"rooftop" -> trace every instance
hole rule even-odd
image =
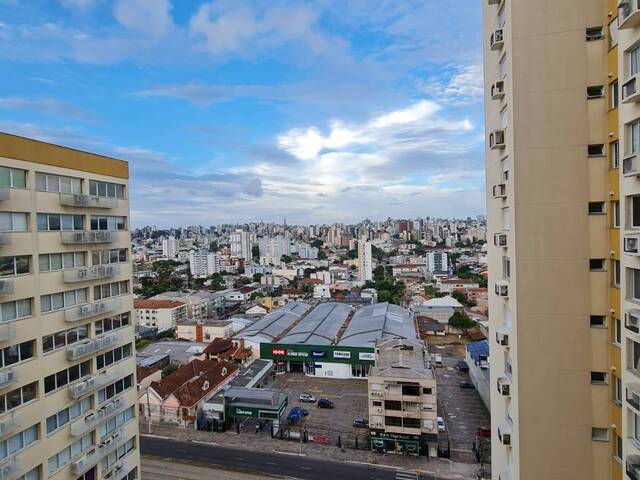
[[[437,298],[433,298],[424,302],[422,305],[424,307],[440,307],[459,308],[463,308],[462,304],[450,295],[446,295],[448,296]]]
[[[435,379],[433,372],[429,367],[427,361],[427,349],[425,344],[422,340],[406,339],[391,339],[387,340],[382,340],[376,343],[376,366],[371,369],[370,376],[396,377],[418,379],[424,379],[431,380]]]
[[[177,321],[175,325],[182,326],[200,325],[207,326],[216,326],[223,327],[229,325],[233,321],[229,320],[205,319],[187,319],[185,320]]]
[[[399,338],[417,339],[416,328],[412,312],[402,307],[387,302],[364,306],[356,311],[337,344],[341,346],[366,347],[373,347],[378,339]]]
[[[297,344],[330,345],[335,343],[340,329],[347,319],[356,309],[348,304],[330,302],[320,304],[311,311],[291,330],[277,342],[284,344]]]
[[[178,301],[172,300],[134,299],[134,309],[151,309],[155,310],[160,309],[173,309],[185,305],[185,303]]]
[[[260,320],[249,326],[240,332],[236,337],[250,339],[259,342],[267,343],[273,341],[280,335],[293,325],[299,318],[309,310],[310,306],[302,302],[291,302],[267,315]]]
[[[200,355],[208,343],[201,343],[181,341],[161,341],[152,343],[138,350],[136,354],[137,358],[139,359],[152,356],[165,354],[169,355],[171,363],[186,363],[195,355]]]

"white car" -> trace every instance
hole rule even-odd
[[[316,401],[316,397],[313,395],[304,393],[299,396],[299,400],[300,402],[315,403]]]
[[[437,421],[438,431],[441,432],[445,432],[446,430],[446,428],[444,420],[442,417],[437,417]]]

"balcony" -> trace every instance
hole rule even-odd
[[[113,467],[109,473],[104,476],[104,480],[121,480],[126,477],[130,470],[129,466],[125,460],[122,460]]]
[[[120,265],[99,265],[93,267],[70,270],[64,270],[63,277],[65,283],[71,283],[111,278],[120,274]]]
[[[629,455],[627,458],[625,470],[628,477],[632,480],[640,480],[640,456],[636,455]]]
[[[115,331],[99,337],[91,339],[87,339],[67,347],[67,359],[70,361],[74,361],[117,344],[122,338],[121,331]]]
[[[625,312],[625,328],[635,334],[640,334],[640,310],[636,309],[633,309]]]
[[[622,160],[622,170],[623,176],[627,177],[636,176],[640,176],[640,166],[638,160],[637,154],[630,154],[632,155],[625,156]]]
[[[491,5],[497,5],[499,4],[501,0],[488,0],[488,4]]]
[[[0,246],[6,246],[11,244],[11,237],[9,232],[0,232]]]
[[[505,140],[505,129],[498,129],[490,133],[489,138],[489,146],[492,150],[505,148],[506,145]]]
[[[14,284],[13,280],[3,279],[1,280],[0,281],[0,295],[14,294]]]
[[[0,438],[5,436],[16,431],[21,425],[20,416],[19,412],[14,411],[8,414],[7,414],[0,418]]]
[[[502,28],[496,30],[491,34],[490,39],[490,46],[491,50],[499,50],[503,48],[504,44],[504,31]]]
[[[125,432],[124,429],[119,429],[98,445],[93,447],[84,455],[79,459],[71,463],[71,470],[73,475],[79,476],[85,473],[96,465],[101,460],[126,442]]]
[[[64,315],[66,322],[76,322],[85,319],[117,310],[122,305],[120,299],[115,298],[105,300],[96,302],[65,310]]]
[[[505,280],[502,280],[495,283],[495,295],[504,298],[508,298],[509,294],[509,282]]]
[[[506,248],[507,246],[508,237],[506,232],[498,232],[494,234],[494,246],[499,247]]]
[[[499,100],[505,97],[504,81],[498,81],[491,86],[491,98],[494,100]]]
[[[622,103],[632,103],[640,101],[640,83],[640,75],[635,75],[622,84],[621,91],[622,99]]]
[[[79,194],[72,194],[60,193],[60,204],[64,206],[91,208],[95,208],[112,209],[117,207],[119,201],[115,198],[110,198]]]
[[[624,235],[623,249],[625,253],[636,256],[640,255],[640,234],[636,234],[632,235]]]
[[[10,197],[10,193],[11,189],[9,187],[3,186],[1,187],[0,188],[0,201],[4,201],[9,199]]]
[[[114,242],[118,240],[118,232],[108,231],[69,231],[65,232],[61,232],[61,242],[64,244],[85,244],[108,243]]]
[[[510,339],[511,329],[506,327],[503,327],[496,330],[496,342],[500,345],[504,347],[509,347],[510,345]]]
[[[114,382],[123,376],[122,372],[119,370],[115,370],[109,371],[87,377],[79,382],[69,385],[68,389],[70,398],[74,400],[79,398],[91,392]]]
[[[628,405],[629,405],[637,411],[640,411],[640,383],[629,383],[626,387],[626,401]]]
[[[73,422],[70,426],[70,432],[73,437],[79,437],[92,430],[100,423],[104,421],[112,415],[122,412],[125,408],[126,405],[124,397],[118,397],[108,402],[96,411],[89,414],[78,420]]]
[[[511,422],[507,421],[498,427],[498,436],[500,443],[508,447],[512,447],[512,426]]]
[[[19,457],[14,455],[6,458],[0,462],[0,480],[12,480],[18,477],[21,471],[22,467],[22,463]]]
[[[16,329],[15,324],[11,323],[12,324],[8,324],[0,325],[0,342],[8,340],[15,338],[16,334]]]
[[[640,25],[640,0],[622,0],[618,2],[618,21],[619,29],[623,29],[634,28]]]
[[[504,377],[499,377],[497,380],[497,386],[498,392],[502,395],[506,397],[510,397],[510,394],[511,382],[508,378]]]
[[[0,369],[0,388],[5,388],[17,382],[18,378],[17,369],[16,367],[9,367]]]

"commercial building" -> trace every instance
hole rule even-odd
[[[0,346],[4,351],[0,374],[0,477],[7,479],[140,478],[136,410],[136,394],[130,258],[128,167],[126,162],[28,139],[0,133],[0,244],[2,270],[0,278]]]
[[[134,299],[134,307],[137,326],[156,328],[160,332],[173,329],[178,322],[186,319],[188,312],[187,305],[182,302],[173,300],[154,300]]]
[[[376,342],[375,352],[376,362],[375,367],[371,368],[368,379],[368,397],[370,440],[370,445],[373,450],[384,452],[403,453],[414,455],[425,455],[436,458],[438,454],[437,397],[435,376],[429,361],[429,356],[424,342],[416,339],[387,339]]]
[[[484,47],[487,208],[491,376],[492,472],[497,479],[622,479],[640,453],[636,447],[635,410],[625,399],[623,384],[637,384],[626,335],[629,330],[621,326],[625,316],[619,299],[629,297],[634,272],[625,266],[637,259],[621,253],[620,225],[633,230],[631,190],[637,186],[637,176],[625,177],[619,168],[621,148],[630,174],[636,167],[637,142],[631,140],[640,111],[631,99],[635,87],[618,87],[634,77],[637,66],[631,51],[638,38],[638,7],[636,1],[594,0],[545,2],[484,0]],[[631,309],[634,302],[624,301],[624,309]]]
[[[372,247],[371,242],[364,240],[358,240],[358,273],[360,281],[365,281],[372,280],[373,277],[372,272]]]
[[[216,338],[229,338],[235,333],[234,322],[230,320],[192,319],[178,321],[176,324],[176,338],[186,340],[199,342],[212,340]]]
[[[220,259],[218,254],[212,252],[204,251],[197,252],[192,250],[189,254],[189,266],[191,275],[195,278],[205,278],[209,277],[215,273],[219,273],[221,271],[220,264]]]

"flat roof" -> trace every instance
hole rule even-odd
[[[337,344],[341,346],[364,347],[374,347],[377,340],[391,338],[403,338],[414,339],[418,338],[412,312],[405,308],[385,302],[365,306],[356,311]]]
[[[343,303],[329,302],[320,304],[311,311],[286,335],[279,340],[278,343],[285,344],[300,344],[323,345],[330,345],[336,342],[338,333],[348,318],[356,310],[353,306]]]
[[[310,306],[302,302],[291,302],[272,312],[253,324],[248,326],[237,335],[237,338],[244,338],[264,343],[271,342],[290,327],[304,314],[309,310]]]
[[[178,341],[161,341],[152,343],[138,350],[136,354],[138,358],[159,355],[169,355],[171,362],[184,363],[188,362],[192,356],[200,354],[209,343]]]
[[[389,339],[376,342],[376,351],[377,355],[375,367],[371,368],[369,375],[381,377],[419,379],[433,380],[435,377],[427,362],[427,349],[424,341],[413,339]]]

